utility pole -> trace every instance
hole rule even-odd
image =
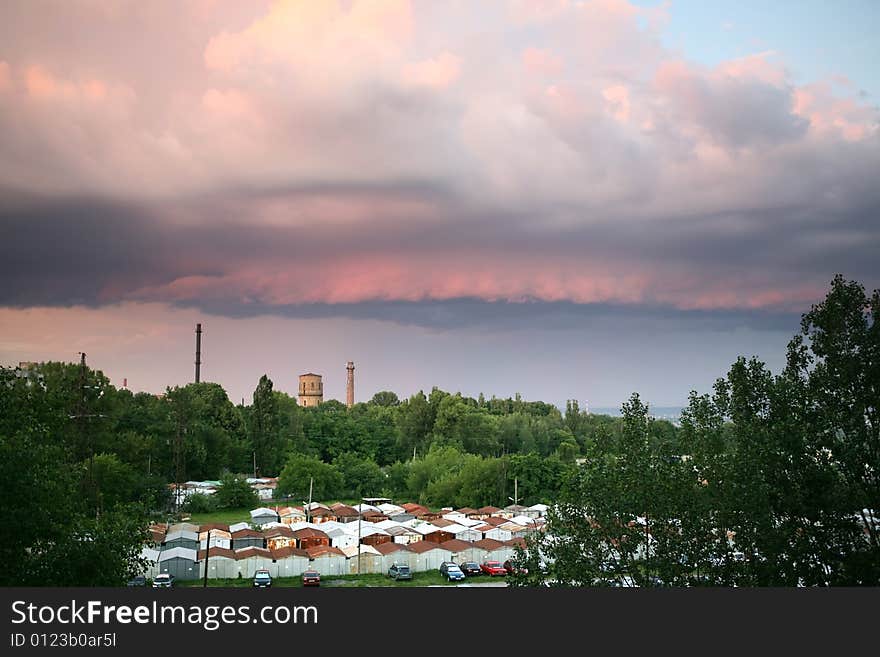
[[[200,383],[201,350],[201,333],[202,335],[201,323],[197,323],[195,332],[196,334],[196,349],[195,372],[195,383]]]
[[[312,502],[313,488],[313,477],[310,477],[310,483],[308,503],[306,507],[307,523],[310,523],[311,506]]]
[[[359,512],[358,521],[358,535],[357,548],[358,552],[357,569],[357,574],[360,575],[361,573],[361,522],[363,511],[363,498],[361,498],[358,511]]]
[[[208,576],[209,556],[210,545],[211,535],[211,529],[208,530],[206,546],[205,562],[204,566],[205,570],[204,575],[203,588],[207,587]]]

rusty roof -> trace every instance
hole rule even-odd
[[[407,547],[408,550],[417,554],[420,554],[434,549],[438,549],[439,545],[436,543],[428,541],[419,541],[409,544]]]
[[[253,537],[251,538],[263,538],[263,534],[257,531],[250,529],[243,529],[232,533],[231,536],[233,540],[237,539]]]
[[[338,548],[324,545],[319,545],[307,549],[306,551],[310,559],[313,559],[328,554],[346,557],[345,553]]]
[[[307,558],[309,557],[308,552],[305,550],[298,549],[293,547],[285,547],[271,550],[272,559],[277,560],[287,558],[291,556],[297,556]]]
[[[390,542],[386,542],[374,546],[375,549],[383,555],[385,555],[400,551],[401,550],[406,550],[406,547],[402,544]]]
[[[345,504],[338,503],[331,505],[331,509],[336,513],[338,517],[356,517],[358,513],[357,509]]]
[[[253,546],[242,548],[234,551],[235,559],[239,560],[254,557],[272,558],[271,552],[267,549]]]
[[[219,557],[223,557],[231,559],[235,559],[236,555],[235,551],[225,548],[215,547],[211,547],[210,550],[209,558]],[[204,559],[206,555],[206,550],[198,550],[198,560],[200,561]]]
[[[485,550],[494,550],[501,547],[505,547],[505,543],[494,539],[489,538],[485,538],[478,541],[476,541],[472,544],[475,546]]]
[[[444,542],[440,544],[440,548],[448,550],[452,552],[460,552],[471,549],[474,546],[470,543],[457,539],[452,539]]]
[[[285,537],[290,538],[294,538],[294,533],[292,529],[288,526],[281,527],[273,527],[267,530],[262,535],[268,539],[271,538]]]
[[[325,532],[308,527],[292,531],[291,530],[291,535],[299,539],[315,537],[324,538],[329,538]]]

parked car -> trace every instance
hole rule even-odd
[[[272,579],[270,574],[268,570],[261,569],[263,570],[256,570],[253,581],[253,586],[259,588],[267,588],[271,587],[272,583]]]
[[[388,576],[395,580],[412,580],[412,573],[409,566],[404,564],[393,564],[389,569]]]
[[[504,569],[508,575],[517,574],[528,574],[528,569],[519,565],[516,561],[512,559],[507,559],[503,564]]]
[[[168,573],[162,573],[157,575],[154,579],[152,584],[153,588],[171,588],[173,585],[175,579],[173,575]]]
[[[460,581],[465,579],[465,575],[459,567],[458,565],[453,562],[443,562],[440,566],[439,570],[442,575],[447,578],[448,581]]]
[[[142,587],[146,586],[146,579],[144,575],[139,575],[134,577],[127,582],[127,586],[132,587]]]
[[[482,564],[481,567],[482,572],[490,576],[504,576],[508,573],[500,561],[487,561]]]
[[[316,571],[312,570],[308,570],[302,573],[302,582],[303,586],[320,586],[320,574]]]
[[[464,562],[459,565],[460,570],[467,576],[477,576],[482,574],[482,570],[479,564],[475,562]]]

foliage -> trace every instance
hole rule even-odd
[[[876,290],[869,298],[860,284],[836,276],[826,299],[804,315],[800,332],[789,343],[785,370],[774,376],[758,359],[739,358],[709,396],[692,393],[678,433],[653,420],[636,395],[623,408],[623,424],[611,432],[601,425],[588,432],[575,407],[568,407],[565,420],[570,431],[584,432],[585,462],[564,488],[551,513],[547,535],[533,538],[520,555],[529,568],[529,575],[515,577],[515,584],[614,585],[627,581],[641,585],[811,586],[880,584],[880,544],[871,511],[880,508],[878,394],[880,387],[880,296]]]
[[[198,514],[211,513],[217,510],[219,506],[216,495],[208,495],[200,493],[195,493],[188,496],[183,506],[183,510],[191,514]]]
[[[256,493],[245,478],[236,476],[229,474],[225,474],[221,480],[221,482],[214,495],[216,498],[218,508],[222,509],[251,508],[255,507],[259,501]]]
[[[280,475],[277,487],[278,494],[287,497],[291,497],[305,501],[309,500],[310,481],[313,481],[312,488],[312,500],[325,500],[333,498],[339,498],[343,488],[343,479],[337,468],[314,457],[293,453],[289,457],[285,466]]]

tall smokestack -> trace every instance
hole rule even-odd
[[[195,372],[195,383],[200,383],[201,350],[201,337],[202,331],[200,323],[197,323],[196,330],[196,349]]]
[[[347,364],[347,369],[346,404],[349,409],[354,405],[354,373],[355,367],[353,362],[349,361]]]

